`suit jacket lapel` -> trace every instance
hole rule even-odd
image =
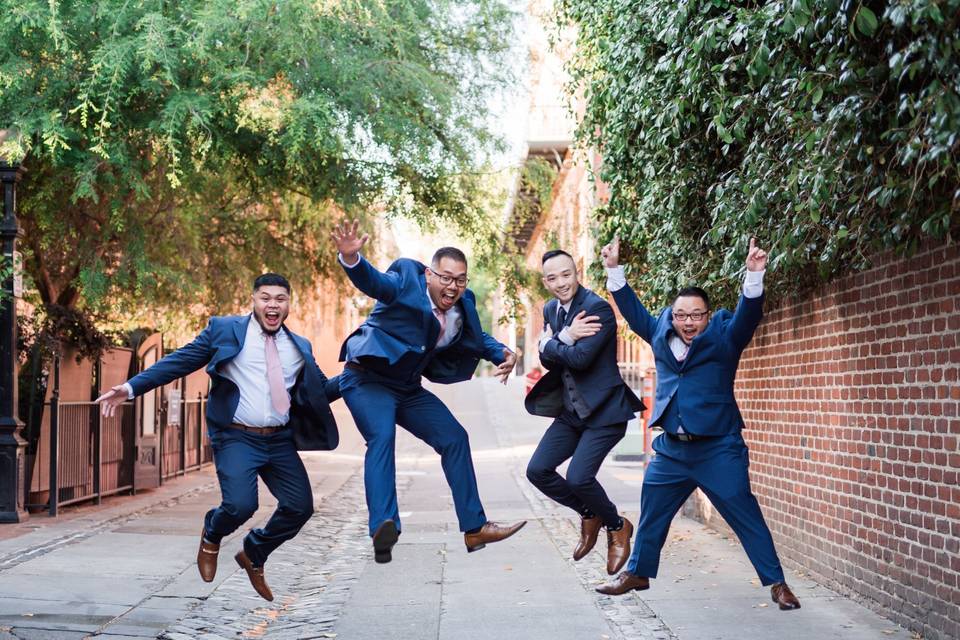
[[[231,360],[237,356],[244,346],[248,325],[252,318],[252,314],[238,317],[233,326],[233,333],[236,340],[236,346],[234,350],[227,350],[220,354],[215,365],[219,366]]]

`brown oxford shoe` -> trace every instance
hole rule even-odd
[[[260,596],[269,601],[274,599],[272,592],[266,582],[263,567],[255,567],[242,549],[235,556],[235,560],[241,568],[245,569],[252,586]]]
[[[200,543],[197,558],[197,565],[202,579],[206,582],[210,582],[214,580],[217,568],[217,562],[220,545],[207,542],[204,538],[206,532],[202,530]]]
[[[607,531],[608,545],[607,571],[608,575],[615,575],[623,566],[629,557],[631,549],[631,541],[634,530],[634,526],[628,519],[624,517],[621,529],[617,531]]]
[[[464,539],[466,546],[468,552],[472,552],[485,548],[486,544],[501,541],[511,536],[521,529],[527,522],[523,521],[508,525],[487,521],[477,533],[464,533]]]
[[[581,531],[579,541],[573,553],[573,559],[578,562],[594,548],[602,522],[598,516],[594,516],[590,518],[581,518]]]
[[[623,571],[612,580],[597,587],[595,590],[600,593],[607,595],[622,595],[630,591],[637,590],[637,591],[649,589],[649,578],[645,577],[637,576],[627,571]]]
[[[801,608],[799,601],[784,581],[771,586],[771,596],[773,601],[778,604],[780,610],[792,610]]]

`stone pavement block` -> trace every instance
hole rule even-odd
[[[119,581],[114,577],[102,577],[89,568],[86,576],[72,576],[67,580],[61,575],[32,575],[27,573],[36,569],[32,563],[28,565],[21,565],[16,573],[9,572],[4,574],[5,578],[0,581],[0,603],[6,599],[32,599],[54,601],[85,601],[106,604],[117,604],[132,605],[137,603],[161,586],[165,580],[158,577],[129,577]]]
[[[49,629],[17,627],[8,632],[0,633],[0,640],[43,640],[81,640],[90,636],[86,631],[73,631],[61,629]]]
[[[337,637],[346,640],[354,638],[366,640],[411,640],[417,638],[437,638],[440,615],[438,603],[434,602],[429,604],[370,606],[362,604],[352,604],[334,628]]]
[[[524,604],[493,607],[479,606],[472,610],[462,607],[446,612],[442,618],[439,636],[440,640],[489,640],[493,638],[522,638],[526,640],[601,640],[614,637],[613,632],[592,603],[588,602],[577,606],[549,604],[531,606]],[[475,597],[478,604],[482,604],[487,594],[477,593]]]
[[[94,566],[98,577],[174,576],[180,572],[185,558],[196,551],[197,537],[131,534],[105,532],[66,547],[48,553],[28,563],[21,564],[7,571],[5,575],[20,576],[25,575],[86,576],[91,574]]]

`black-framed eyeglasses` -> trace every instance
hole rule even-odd
[[[696,322],[698,322],[706,318],[710,313],[710,311],[700,311],[691,313],[679,312],[673,313],[673,318],[681,322],[685,322],[688,318]]]
[[[469,280],[467,276],[463,276],[456,278],[447,275],[435,274],[443,286],[448,286],[454,283],[460,288],[465,288],[467,285]]]

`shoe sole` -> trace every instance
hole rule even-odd
[[[399,534],[395,523],[391,520],[387,520],[378,527],[373,536],[374,558],[376,563],[388,563],[392,561],[392,548],[398,540]]]
[[[602,591],[598,588],[595,591],[604,595],[609,595],[613,596],[624,595],[632,591],[641,591],[649,589],[649,585],[645,586],[633,587],[621,592],[613,593],[609,593]]]

